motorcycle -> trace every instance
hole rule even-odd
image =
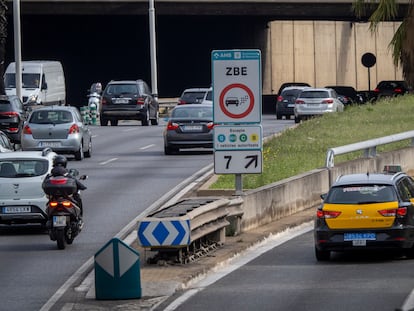
[[[79,173],[76,169],[71,169],[69,174],[73,177],[61,176],[53,176],[46,178],[43,184],[43,189],[49,198],[46,209],[48,217],[47,226],[48,232],[51,240],[57,242],[58,249],[65,249],[66,244],[72,244],[74,239],[81,231],[83,227],[82,211],[81,207],[80,194],[76,183],[76,179]],[[78,180],[84,180],[88,177],[85,175],[81,175]],[[77,200],[74,195],[79,195]]]
[[[93,83],[91,87],[90,88],[88,96],[87,94],[88,100],[88,105],[89,111],[96,110],[96,115],[99,115],[99,106],[101,99],[102,87],[101,83],[97,82],[98,83]]]

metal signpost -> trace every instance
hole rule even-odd
[[[262,173],[262,133],[261,118],[262,114],[261,71],[261,52],[257,50],[214,50],[211,55],[212,59],[213,94],[213,110],[215,127],[214,128],[214,168],[216,174],[236,174],[236,194],[242,194],[242,174]]]

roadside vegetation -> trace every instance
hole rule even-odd
[[[380,100],[375,103],[349,107],[342,113],[332,113],[301,122],[298,126],[286,130],[263,145],[263,174],[243,174],[243,189],[253,189],[318,168],[325,167],[326,151],[331,148],[408,131],[414,130],[414,95],[405,95],[407,96]],[[235,174],[229,175],[219,175],[218,180],[209,187],[212,189],[235,189]],[[403,148],[411,145],[411,140],[403,141],[377,147],[377,153]],[[363,151],[341,155],[335,157],[335,164],[355,159],[363,155]]]

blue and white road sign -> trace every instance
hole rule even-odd
[[[190,220],[177,219],[173,220],[163,220],[161,221],[158,219],[151,220],[150,218],[146,218],[138,224],[138,240],[141,246],[145,247],[162,246],[177,246],[175,247],[190,245]]]

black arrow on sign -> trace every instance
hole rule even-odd
[[[258,155],[249,155],[251,156],[246,156],[245,159],[250,159],[250,161],[245,165],[245,169],[247,169],[253,162],[255,163],[255,167],[257,167],[258,161]]]

